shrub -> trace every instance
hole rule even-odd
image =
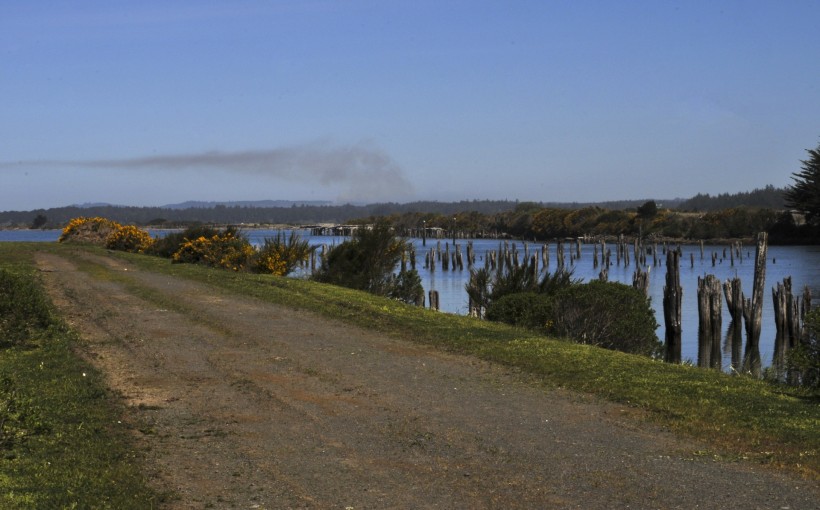
[[[265,240],[264,244],[253,260],[253,270],[259,273],[272,274],[278,276],[286,276],[296,269],[297,265],[309,258],[315,247],[311,247],[307,241],[299,237],[292,231],[288,239],[280,232],[273,238]]]
[[[141,253],[151,246],[154,241],[151,237],[149,233],[134,226],[129,225],[127,226],[121,226],[110,233],[106,240],[106,247],[110,249],[137,253]]]
[[[365,291],[378,295],[394,297],[411,302],[416,301],[421,284],[416,271],[404,271],[397,275],[392,274],[407,247],[407,243],[394,235],[389,224],[381,219],[371,229],[361,228],[355,231],[351,239],[331,248],[323,259],[321,266],[313,278],[318,281]]]
[[[820,308],[816,308],[807,314],[805,318],[805,326],[807,335],[799,345],[788,353],[787,363],[790,371],[795,377],[795,382],[803,386],[820,388]]]
[[[224,231],[209,238],[202,236],[192,240],[187,240],[172,257],[172,263],[194,263],[238,271],[246,268],[249,262],[255,256],[255,251],[246,238],[234,227],[229,227]]]
[[[188,228],[181,232],[174,232],[156,240],[152,245],[145,250],[145,253],[166,258],[171,258],[188,240],[197,239],[201,237],[210,238],[220,233],[219,229],[208,226],[197,225]]]
[[[508,294],[494,301],[487,310],[486,316],[488,320],[502,322],[513,325],[538,330],[548,330],[550,325],[551,303],[552,298],[548,295],[531,292],[523,292],[525,293]]]
[[[655,332],[658,326],[649,302],[641,291],[620,283],[595,281],[584,284],[570,286],[558,292],[552,302],[550,317],[552,321],[551,333],[571,338],[577,341],[610,349],[632,353],[656,356],[661,352],[661,345]]]
[[[388,297],[419,306],[423,305],[424,299],[424,291],[420,276],[416,270],[405,270],[391,276],[390,282],[388,283],[386,295]]]
[[[101,245],[105,245],[110,234],[123,227],[119,223],[100,217],[87,218],[85,217],[79,217],[71,220],[63,230],[57,242],[84,242]]]

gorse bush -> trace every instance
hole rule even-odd
[[[220,230],[211,226],[197,225],[188,228],[181,232],[172,232],[163,237],[156,240],[144,253],[170,259],[188,240],[197,239],[201,237],[210,238],[220,233]]]
[[[293,232],[286,238],[280,231],[274,238],[266,239],[263,245],[255,256],[253,262],[253,271],[260,273],[271,274],[277,276],[286,276],[295,270],[300,263],[307,261],[315,249],[309,245],[308,241],[302,239]]]
[[[193,263],[237,271],[244,270],[255,255],[255,251],[246,238],[234,227],[228,227],[223,231],[210,237],[201,236],[195,239],[185,241],[172,256],[172,263]]]
[[[124,226],[116,222],[100,217],[87,218],[82,216],[71,220],[62,232],[58,242],[83,242],[93,244],[102,245],[109,249],[132,252],[141,253],[150,247],[154,241],[148,232],[131,225]]]
[[[79,217],[71,220],[63,230],[57,242],[85,242],[95,244],[104,245],[110,234],[122,227],[119,223],[100,217]]]
[[[152,245],[154,241],[148,232],[133,226],[121,226],[109,234],[106,240],[106,247],[115,250],[137,253],[142,253]]]

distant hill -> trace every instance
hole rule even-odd
[[[714,196],[708,194],[699,194],[679,204],[678,209],[687,211],[704,212],[740,207],[744,206],[749,207],[776,209],[785,209],[784,190],[770,185],[760,189],[756,189],[750,192],[741,192],[733,194],[725,193]]]
[[[213,208],[217,206],[228,207],[270,208],[277,208],[299,206],[328,206],[333,203],[329,201],[300,201],[278,200],[259,200],[255,201],[188,201],[176,204],[168,204],[160,207],[164,209],[186,209],[195,208],[202,209]]]
[[[104,203],[76,205],[65,207],[27,211],[0,211],[0,227],[29,226],[39,214],[47,218],[46,227],[58,227],[79,216],[101,216],[123,223],[142,225],[176,225],[196,222],[222,224],[280,224],[303,225],[321,223],[342,223],[356,219],[405,214],[437,214],[449,216],[468,212],[494,216],[509,211],[545,208],[576,209],[594,207],[611,210],[634,210],[650,200],[655,200],[659,208],[706,212],[743,206],[776,209],[783,209],[783,190],[769,186],[746,193],[722,194],[713,197],[707,194],[699,194],[689,199],[650,199],[597,202],[525,202],[505,200],[465,200],[457,202],[420,201],[408,203],[388,203],[335,205],[327,201],[262,200],[258,201],[191,201],[159,207],[116,206]]]

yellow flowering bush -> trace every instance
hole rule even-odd
[[[284,235],[279,232],[273,239],[267,239],[254,260],[253,268],[256,272],[281,276],[286,276],[296,269],[297,265],[307,260],[315,248],[310,246],[308,242],[292,233],[287,240]]]
[[[148,232],[131,225],[121,226],[110,234],[106,241],[106,248],[137,253],[141,253],[153,244],[154,240]]]
[[[100,217],[79,217],[71,220],[63,230],[58,242],[86,242],[96,244],[105,245],[110,234],[122,227],[119,223]]]
[[[195,263],[237,271],[245,269],[256,253],[254,249],[250,244],[235,228],[230,227],[224,231],[209,237],[201,236],[192,240],[187,239],[172,256],[172,263]]]

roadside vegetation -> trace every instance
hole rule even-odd
[[[355,231],[350,239],[332,248],[322,260],[321,266],[313,278],[317,281],[355,289],[417,305],[423,304],[424,295],[420,277],[414,269],[407,270],[405,266],[395,275],[394,270],[410,248],[408,243],[396,237],[388,223],[382,221],[376,223],[370,228],[360,228]]]
[[[106,388],[100,375],[74,353],[79,339],[54,313],[40,286],[32,266],[31,256],[34,246],[3,242],[0,246],[0,507],[9,509],[54,508],[154,508],[162,498],[147,488],[141,470],[139,455],[131,445],[126,427],[119,421],[123,411]]]
[[[795,388],[767,381],[656,361],[650,358],[552,338],[529,330],[498,323],[434,312],[394,300],[342,287],[305,280],[229,271],[213,271],[199,265],[169,264],[161,259],[121,253],[112,255],[122,257],[144,269],[195,280],[235,293],[305,310],[412,341],[429,344],[451,352],[467,354],[521,369],[543,384],[591,394],[624,405],[624,409],[660,425],[704,441],[704,449],[691,454],[730,460],[747,459],[797,471],[809,478],[820,479],[820,390],[811,387]]]
[[[293,233],[288,237],[280,233],[273,238],[267,239],[261,249],[255,249],[238,228],[231,226],[221,229],[208,226],[192,226],[181,232],[173,232],[160,239],[153,239],[148,232],[131,225],[124,226],[105,218],[96,217],[92,218],[79,217],[71,220],[58,240],[62,243],[81,243],[104,246],[112,250],[149,254],[170,259],[175,263],[189,263],[236,271],[249,271],[280,276],[286,276],[308,260],[315,248]]]

